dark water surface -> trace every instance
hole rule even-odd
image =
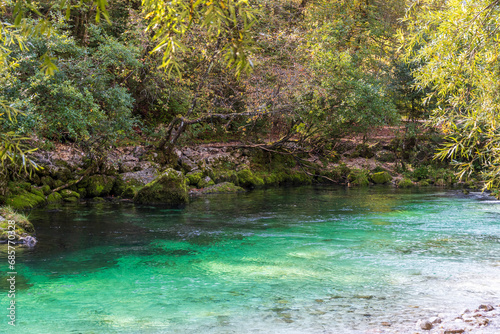
[[[17,247],[16,328],[7,325],[7,246],[0,246],[0,272],[2,276],[0,331],[31,333],[365,333],[380,329],[385,321],[392,323],[391,330],[400,332],[411,331],[416,319],[446,310],[458,310],[487,302],[498,303],[500,292],[500,202],[479,193],[464,197],[458,191],[416,190],[401,190],[390,188],[351,189],[319,187],[304,187],[267,190],[235,195],[216,195],[195,199],[186,208],[172,209],[123,203],[84,204],[61,206],[57,212],[41,209],[32,212],[29,219],[36,225],[39,242],[33,250]]]

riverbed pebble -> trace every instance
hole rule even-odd
[[[478,307],[479,310],[483,310],[488,312],[494,310],[494,307],[491,305],[487,304],[483,304]]]
[[[442,322],[442,319],[439,317],[431,317],[430,319],[429,317],[429,322],[432,324],[437,324]]]

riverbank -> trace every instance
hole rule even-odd
[[[154,149],[144,146],[131,146],[109,149],[99,161],[88,159],[84,152],[75,146],[58,144],[50,151],[39,150],[33,153],[34,160],[43,167],[36,171],[31,178],[9,182],[7,193],[1,200],[15,209],[24,210],[46,205],[90,199],[101,200],[106,197],[134,200],[139,203],[148,203],[148,198],[154,198],[154,204],[176,205],[188,202],[188,195],[197,196],[201,194],[244,191],[254,189],[294,185],[323,184],[338,184],[350,187],[384,184],[402,188],[435,186],[442,187],[460,187],[476,189],[482,187],[478,181],[459,182],[451,169],[444,164],[432,160],[432,144],[421,144],[406,158],[400,157],[393,140],[388,137],[376,137],[370,142],[362,143],[346,140],[330,152],[319,154],[308,153],[289,154],[285,151],[271,151],[256,147],[246,147],[239,142],[227,143],[203,144],[176,149],[166,164]],[[142,189],[151,189],[154,182],[154,197],[143,195]],[[164,179],[166,174],[176,178]],[[172,191],[178,195],[172,196]]]

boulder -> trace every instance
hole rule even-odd
[[[259,187],[264,186],[264,181],[263,179],[256,176],[249,169],[245,169],[238,172],[237,171],[238,180],[240,185],[246,188],[255,188]]]
[[[390,182],[392,179],[388,172],[382,171],[383,172],[373,173],[370,177],[372,182],[376,184],[384,184]]]
[[[134,202],[141,204],[161,204],[176,205],[183,204],[188,202],[188,192],[184,175],[180,172],[170,168],[163,172],[154,180],[143,187],[134,198]]]
[[[85,185],[86,190],[87,194],[86,193],[87,197],[99,197],[106,196],[110,194],[113,188],[116,179],[117,178],[113,176],[99,175],[93,175],[83,182],[82,181],[82,185]]]
[[[155,180],[158,174],[158,171],[156,167],[151,167],[146,169],[135,172],[124,173],[120,174],[120,175],[127,185],[133,184],[132,185],[142,186],[147,184]]]

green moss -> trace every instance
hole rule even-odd
[[[117,178],[113,176],[99,175],[95,175],[90,177],[85,181],[83,185],[86,185],[87,197],[99,197],[106,196],[110,194],[113,188],[116,179]]]
[[[40,189],[43,193],[46,196],[50,194],[51,192],[51,190],[49,186],[47,185],[43,185]]]
[[[216,171],[210,174],[210,176],[215,183],[219,183],[228,182],[232,183],[236,185],[238,184],[238,177],[236,171],[232,170],[219,170],[221,171]]]
[[[384,184],[389,182],[393,179],[392,178],[388,172],[384,171],[376,173],[375,173],[370,176],[370,180],[371,179],[373,183],[378,184]]]
[[[415,186],[413,185],[415,184],[411,181],[412,180],[408,178],[404,178],[400,180],[397,185],[400,188],[407,188]]]
[[[131,186],[129,186],[123,191],[124,192],[120,195],[125,198],[131,199],[135,197],[138,191],[137,191],[135,187]]]
[[[306,174],[302,172],[293,172],[295,173],[291,173],[291,183],[295,185],[307,185],[312,184],[312,178]]]
[[[35,231],[33,224],[30,222],[26,216],[22,214],[17,212],[11,207],[7,206],[2,206],[4,207],[0,207],[0,216],[4,217],[7,220],[13,220],[16,222],[16,226],[23,229],[26,232],[30,233],[34,233]]]
[[[41,179],[41,181],[43,185],[47,185],[51,188],[55,188],[54,184],[54,180],[49,176],[43,176]]]
[[[77,202],[78,200],[78,198],[74,197],[67,197],[62,199],[66,202]]]
[[[278,185],[283,184],[285,183],[287,179],[287,175],[283,172],[275,172],[264,176],[263,180],[266,185]]]
[[[147,184],[141,189],[138,192],[134,198],[134,202],[144,204],[169,204],[174,205],[183,204],[188,202],[188,194],[185,177],[182,173],[169,168],[165,171],[153,181]]]
[[[63,198],[61,194],[57,192],[53,192],[47,196],[47,203],[59,203],[63,201]]]
[[[54,177],[58,180],[63,181],[61,182],[65,183],[72,178],[72,174],[70,169],[66,168],[61,168],[55,173]]]
[[[65,184],[63,181],[59,180],[55,180],[54,183],[54,188],[53,186],[54,190],[56,188],[58,188],[62,186]]]
[[[203,172],[199,171],[195,172],[191,172],[186,175],[188,185],[197,186],[202,179],[203,177]]]
[[[369,179],[369,171],[365,169],[353,169],[351,171],[347,177],[349,182],[353,185],[358,186],[367,186],[370,184]]]
[[[265,184],[263,179],[254,175],[249,169],[245,169],[238,172],[237,173],[239,184],[239,185],[244,187],[247,188],[256,188],[261,187]]]
[[[428,181],[424,180],[423,180],[419,182],[418,181],[418,186],[428,186],[430,185]]]
[[[96,197],[92,198],[92,201],[95,202],[105,202],[106,200],[104,198],[100,197]]]
[[[11,197],[7,197],[6,204],[10,206],[14,209],[19,209],[19,210],[35,208],[36,207],[42,205],[46,203],[45,197],[35,194],[27,192],[23,192],[25,193]]]
[[[197,187],[200,188],[204,188],[209,187],[215,185],[215,182],[208,176],[204,178],[203,178],[198,182]]]
[[[113,187],[111,191],[111,194],[113,194],[117,196],[121,196],[127,187],[127,185],[121,177],[122,176],[117,176],[113,185]]]
[[[45,196],[44,192],[39,189],[35,188],[32,188],[31,191],[31,193],[36,195],[40,197],[45,197]]]
[[[34,233],[35,231],[33,224],[29,221],[25,215],[16,212],[12,207],[8,206],[0,207],[0,216],[4,217],[6,221],[0,221],[0,240],[4,241],[8,240],[9,234],[6,230],[9,230],[9,226],[8,221],[11,220],[15,221],[15,229],[14,240],[18,241],[20,238]]]
[[[80,198],[80,194],[76,192],[66,189],[62,190],[61,189],[60,193],[62,197],[62,198],[66,200],[68,198],[74,198],[78,199]]]

